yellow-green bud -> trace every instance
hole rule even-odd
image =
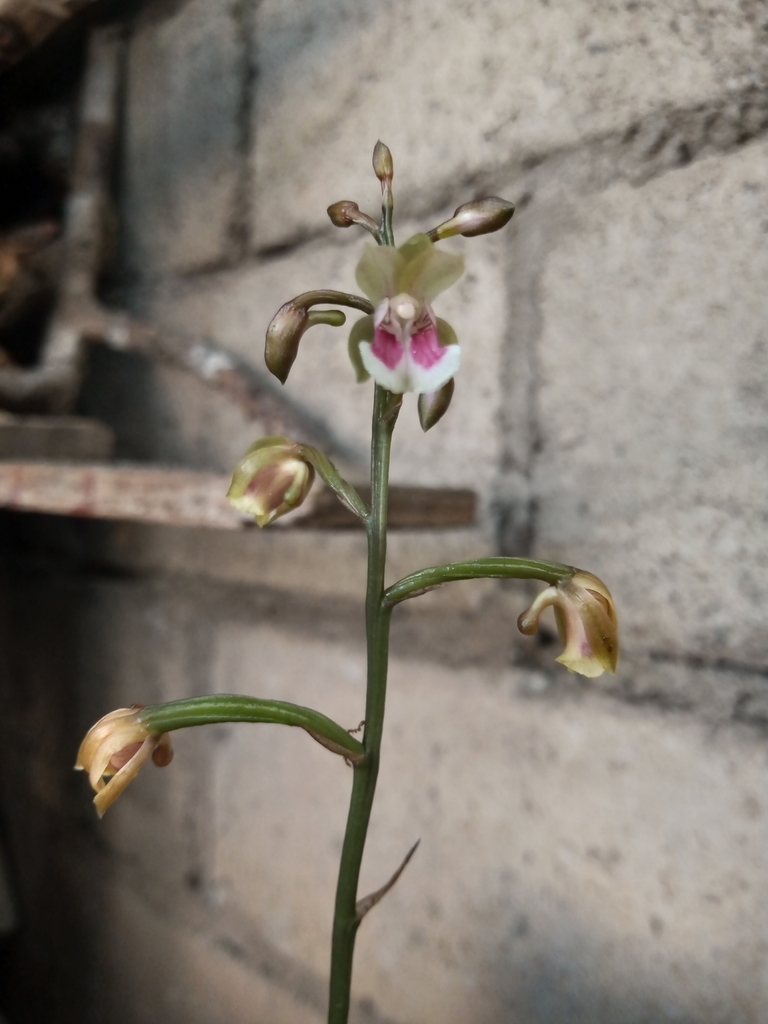
[[[373,168],[377,178],[383,183],[390,184],[393,178],[393,161],[391,153],[388,147],[380,140],[376,144],[373,154]]]
[[[513,216],[515,208],[514,204],[497,197],[490,197],[461,205],[456,210],[452,218],[430,231],[428,235],[433,242],[457,235],[472,237],[494,232],[505,226]]]
[[[301,455],[301,446],[284,437],[271,436],[262,439],[254,444],[240,461],[235,469],[227,496],[230,502],[237,510],[254,517],[258,525],[262,527],[301,505],[310,491],[314,478],[314,467]]]

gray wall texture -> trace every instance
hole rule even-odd
[[[468,274],[439,304],[463,341],[465,358],[449,416],[425,437],[408,399],[395,440],[395,481],[475,487],[481,497],[481,523],[473,530],[393,535],[391,575],[467,554],[530,553],[588,567],[610,585],[620,611],[624,655],[616,678],[580,681],[553,663],[557,644],[519,639],[513,623],[531,591],[488,583],[454,585],[398,611],[383,769],[362,885],[378,888],[418,836],[422,847],[396,888],[361,927],[356,965],[354,1019],[360,1024],[756,1024],[768,1020],[768,237],[768,7],[759,0],[386,0],[157,0],[134,19],[130,34],[121,179],[123,300],[141,315],[217,339],[260,365],[264,328],[281,302],[308,287],[350,288],[364,238],[330,228],[324,208],[345,197],[377,210],[369,155],[378,136],[394,151],[398,237],[432,226],[465,200],[491,193],[519,204],[512,225],[500,235],[448,244],[467,253]],[[134,1024],[318,1024],[323,1019],[334,881],[350,782],[349,770],[303,736],[264,727],[220,727],[179,735],[172,768],[146,771],[98,824],[83,780],[67,774],[81,732],[112,707],[215,691],[238,691],[311,703],[352,727],[362,718],[364,538],[352,533],[223,533],[13,518],[4,527],[15,548],[3,618],[12,681],[6,700],[4,760],[30,978],[48,973],[62,1020]],[[105,353],[93,361],[92,402],[114,421],[121,455],[228,470],[257,432],[232,406],[178,373]],[[372,389],[353,383],[343,332],[317,327],[304,343],[287,391],[364,457]]]

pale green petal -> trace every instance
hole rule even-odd
[[[442,346],[457,345],[458,341],[457,335],[451,325],[446,321],[440,318],[436,318],[436,327],[439,344]]]
[[[385,298],[393,296],[396,292],[397,278],[404,261],[402,256],[394,247],[366,245],[362,256],[356,270],[356,280],[359,287],[376,306]]]
[[[402,255],[406,264],[417,258],[422,252],[430,252],[433,248],[433,244],[426,234],[421,233],[413,236],[404,243],[398,248],[398,252]]]
[[[349,356],[356,374],[357,382],[362,383],[369,379],[369,373],[365,368],[360,353],[360,341],[372,342],[374,335],[374,329],[373,316],[368,315],[355,322],[351,330],[348,345]]]
[[[419,299],[430,301],[457,281],[464,272],[464,259],[461,255],[444,252],[433,247],[429,250],[422,249],[415,258],[408,262],[398,277],[398,290],[409,294]]]

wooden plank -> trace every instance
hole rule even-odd
[[[476,493],[466,489],[434,488],[392,485],[389,494],[388,524],[391,529],[449,529],[474,525],[476,520]],[[360,521],[340,503],[334,494],[327,488],[318,489],[310,514],[292,524],[298,528],[310,528],[341,529],[360,526]],[[358,491],[366,502],[370,503],[370,485],[356,485]]]
[[[14,510],[93,518],[116,519],[179,526],[204,526],[222,529],[241,529],[252,524],[251,520],[235,511],[225,499],[230,477],[219,474],[144,466],[63,463],[46,461],[0,461],[0,507]],[[390,524],[393,529],[441,529],[469,526],[475,523],[475,496],[472,491],[436,488],[392,487],[390,504]],[[316,484],[304,505],[275,524],[277,528],[342,529],[360,526],[359,520],[344,509],[328,489]]]
[[[0,506],[10,509],[92,518],[123,519],[182,526],[207,526],[229,529],[240,529],[245,520],[227,503],[226,494],[229,480],[221,475],[151,467],[13,461],[0,463]]]
[[[114,434],[110,427],[96,419],[73,416],[17,416],[0,412],[0,459],[26,460],[33,459],[99,460],[110,458],[114,447]]]

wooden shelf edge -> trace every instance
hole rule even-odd
[[[225,498],[230,478],[222,474],[144,465],[83,463],[36,460],[0,461],[0,509],[90,518],[124,520],[176,526],[239,530],[252,527],[252,521],[234,510]],[[476,496],[473,491],[463,489],[393,486],[390,495],[390,526],[394,529],[448,529],[473,526],[476,522]],[[275,523],[277,528],[328,529],[359,528],[359,521],[341,505],[328,489],[316,485],[303,507]]]

